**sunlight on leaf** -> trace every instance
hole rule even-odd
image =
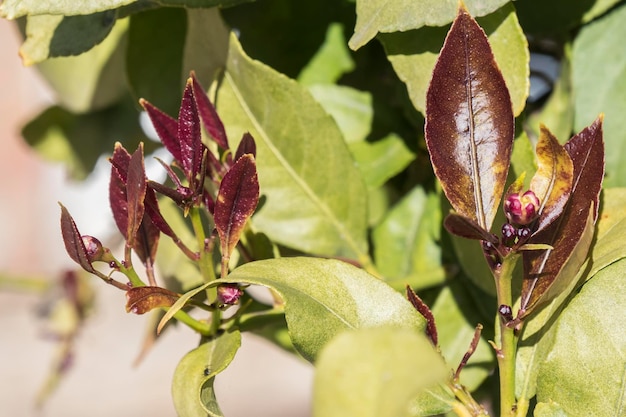
[[[139,315],[144,314],[156,308],[164,307],[168,307],[174,304],[179,299],[179,295],[164,288],[159,287],[143,286],[129,289],[126,294],[127,300],[126,307],[126,311]]]

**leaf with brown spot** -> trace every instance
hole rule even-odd
[[[94,273],[95,271],[89,260],[86,249],[79,231],[72,217],[67,209],[63,205],[59,203],[61,210],[61,230],[66,250],[71,259],[78,263],[82,268],[91,273]]]
[[[172,306],[180,296],[180,295],[164,288],[149,286],[145,286],[143,287],[137,287],[129,289],[126,294],[127,300],[126,307],[126,311],[136,314],[143,314],[156,308]]]
[[[221,183],[215,204],[214,213],[215,226],[219,234],[222,254],[223,259],[229,259],[231,254],[238,242],[246,222],[256,208],[259,198],[259,186],[255,160],[251,154],[246,154],[237,160],[224,177]]]
[[[434,170],[450,203],[459,214],[472,220],[485,230],[489,231],[499,207],[509,167],[514,135],[514,121],[510,97],[501,73],[495,62],[493,54],[485,33],[462,6],[447,36],[434,70],[432,79],[427,93],[425,137]]]
[[[568,287],[584,261],[593,236],[593,225],[597,217],[597,209],[604,172],[604,147],[602,131],[602,116],[590,126],[586,128],[567,142],[564,147],[573,161],[573,184],[570,198],[562,214],[550,225],[532,236],[528,243],[549,244],[555,249],[548,251],[524,251],[523,256],[525,276],[522,285],[520,318],[526,317],[537,308],[554,297],[560,289]]]
[[[531,180],[530,187],[540,201],[540,205],[537,231],[542,230],[555,220],[563,211],[572,191],[573,171],[573,163],[568,153],[549,130],[541,124],[539,140],[536,147],[537,163],[537,171]]]

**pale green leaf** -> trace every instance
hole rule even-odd
[[[424,319],[402,295],[381,281],[362,270],[342,261],[313,258],[279,258],[248,263],[232,271],[226,279],[214,281],[214,286],[224,282],[260,285],[274,289],[284,300],[286,318],[291,338],[296,349],[309,361],[314,361],[321,348],[336,335],[346,330],[378,326],[404,327],[421,331],[424,327]]]
[[[341,131],[346,142],[351,143],[364,141],[369,134],[371,130],[373,115],[372,97],[370,93],[357,90],[349,87],[330,84],[316,84],[308,87],[309,92],[324,109],[324,110],[332,116]]]
[[[468,293],[458,281],[452,281],[449,286],[443,288],[431,309],[436,321],[439,343],[443,356],[451,369],[456,369],[469,347],[480,319],[477,313],[468,315],[468,312],[475,312],[476,308]],[[493,371],[495,360],[493,349],[484,338],[481,338],[475,351],[460,375],[460,382],[471,391],[475,390],[489,375]]]
[[[539,370],[537,390],[537,401],[542,402],[555,401],[569,417],[586,416],[622,416],[626,411],[626,320],[626,262],[618,261],[599,271],[594,277],[587,281],[580,291],[563,311],[556,324],[555,344]]]
[[[411,400],[421,392],[446,379],[449,375],[446,365],[425,336],[410,330],[385,327],[357,330],[340,334],[323,349],[318,359],[314,385],[314,403],[313,416],[324,417],[397,417],[409,415]]]
[[[590,250],[591,265],[589,275],[592,276],[600,270],[614,262],[626,257],[626,245],[623,244],[623,237],[626,236],[626,189],[622,188],[611,188],[603,190],[601,197],[600,214],[598,220],[595,241]]]
[[[626,37],[626,5],[622,5],[605,16],[583,27],[573,44],[572,72],[573,94],[575,102],[574,129],[579,131],[595,120],[600,112],[605,114],[603,128],[606,147],[606,176],[604,182],[604,187],[621,186],[626,185],[626,164],[623,157],[626,153],[625,133],[626,129],[626,120],[623,116],[626,111],[626,53],[623,42]]]
[[[620,0],[595,0],[592,6],[584,14],[582,19],[583,23],[589,22],[605,13],[620,2]]]
[[[156,329],[157,334],[161,332],[164,327],[171,319],[177,313],[187,304],[192,297],[209,287],[210,283],[206,283],[194,289],[187,292],[176,300],[176,302],[168,308],[166,312],[161,319]]]
[[[24,65],[31,65],[45,60],[52,57],[69,56],[75,56],[87,51],[104,40],[113,27],[116,21],[115,11],[105,11],[89,15],[79,16],[44,15],[27,16],[26,31],[26,39],[20,48],[20,52]]]
[[[374,188],[384,185],[390,179],[404,170],[415,158],[415,154],[409,150],[402,138],[392,133],[387,136],[375,142],[367,142],[363,141],[350,144],[350,149],[358,165],[362,172],[365,182],[369,188]]]
[[[525,172],[526,184],[527,188],[529,179],[532,178],[537,169],[535,157],[534,147],[525,131],[522,130],[517,132],[513,147],[511,158],[511,167],[514,174],[513,177],[516,178],[520,177]]]
[[[112,104],[121,98],[126,91],[126,81],[124,73],[125,59],[124,61],[125,36],[128,26],[128,19],[120,19],[115,24],[108,36],[102,42],[85,53],[77,56],[50,58],[38,64],[38,68],[56,93],[59,104],[72,112],[81,113],[101,109]]]
[[[302,86],[259,62],[248,58],[241,49],[236,37],[232,36],[226,73],[218,93],[217,101],[218,111],[232,138],[239,138],[243,132],[249,131],[256,140],[259,183],[263,197],[259,208],[253,219],[254,226],[276,242],[305,252],[328,256],[341,256],[356,259],[365,264],[370,263],[367,251],[366,229],[367,225],[367,193],[362,177],[335,122]]]
[[[137,0],[83,0],[79,1],[71,0],[49,0],[45,1],[39,0],[4,0],[0,6],[0,15],[5,18],[12,19],[27,15],[63,15],[67,16],[76,15],[86,15],[117,8],[137,2]]]
[[[535,407],[533,414],[534,417],[569,417],[557,403],[551,401],[546,403],[538,403]]]
[[[182,6],[189,9],[194,8],[202,8],[225,7],[230,7],[238,4],[251,2],[255,0],[156,0],[156,3],[160,4],[164,6]]]
[[[328,28],[326,33],[326,37],[323,44],[307,65],[302,70],[298,76],[298,82],[304,85],[309,86],[317,84],[334,84],[342,75],[353,70],[355,65],[350,55],[343,32],[343,25],[336,23],[331,23]]]
[[[456,15],[459,5],[458,0],[357,0],[356,10],[357,14],[357,21],[355,27],[354,34],[349,42],[350,49],[356,50],[370,41],[379,32],[386,33],[406,31],[424,26],[443,26],[452,21]],[[483,16],[496,10],[507,2],[506,0],[468,0],[464,2],[472,16]]]
[[[238,331],[229,331],[222,334],[201,345],[184,356],[175,370],[172,382],[172,395],[175,408],[179,417],[219,417],[223,415],[216,400],[213,385],[215,376],[226,368],[233,359],[241,343],[241,337]]]
[[[375,228],[372,237],[375,249],[375,259],[378,270],[394,288],[401,289],[408,284],[415,288],[423,288],[442,282],[445,277],[445,272],[441,263],[441,249],[437,243],[440,238],[441,212],[439,205],[439,197],[435,194],[428,194],[420,187],[416,187],[389,211],[380,225]]]
[[[380,36],[388,57],[400,79],[406,84],[412,103],[417,110],[424,113],[426,93],[432,74],[433,69],[447,32],[447,28],[441,27],[425,27],[420,29],[402,33],[385,34]],[[513,5],[508,4],[495,12],[477,20],[488,36],[497,64],[501,70],[511,97],[514,114],[519,115],[524,108],[529,89],[529,53],[526,39],[517,19]]]
[[[474,240],[459,237],[452,234],[450,237],[461,268],[467,277],[482,290],[491,295],[496,295],[496,290],[493,276],[488,266],[483,252],[480,243]],[[496,219],[496,224],[500,224]]]

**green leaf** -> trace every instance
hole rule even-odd
[[[225,282],[246,284],[263,285],[276,291],[284,299],[286,319],[294,346],[308,361],[314,361],[322,347],[336,335],[346,330],[380,326],[403,327],[420,331],[424,329],[425,320],[402,295],[384,283],[362,270],[342,261],[313,258],[279,258],[247,263],[231,272],[226,279],[217,280],[211,285],[218,285]]]
[[[626,185],[626,166],[622,155],[626,154],[626,141],[623,140],[626,129],[626,118],[622,117],[626,110],[626,101],[622,100],[626,92],[626,49],[622,47],[626,34],[626,27],[623,23],[626,18],[626,5],[622,5],[605,16],[583,27],[573,45],[572,71],[573,95],[575,102],[575,130],[581,129],[589,124],[602,112],[605,116],[604,128],[606,141],[606,174],[605,187],[622,186]]]
[[[424,27],[419,29],[401,33],[378,35],[385,48],[388,57],[400,79],[406,84],[412,103],[417,110],[424,113],[425,109],[426,93],[432,72],[447,31],[445,27]],[[502,72],[505,82],[510,93],[515,115],[519,115],[524,108],[529,88],[529,55],[527,43],[522,29],[517,20],[514,8],[509,4],[495,12],[477,20],[487,34],[497,63]]]
[[[418,334],[411,330],[384,327],[380,328],[363,329],[342,333],[332,340],[322,351],[319,358],[314,383],[313,416],[334,417],[357,416],[387,417],[406,416],[412,399],[423,390],[443,381],[449,376],[449,372],[441,357],[423,334]]]
[[[175,8],[159,8],[132,15],[130,19],[127,54],[127,66],[128,80],[132,91],[137,99],[143,98],[170,115],[177,116],[180,103],[181,92],[188,75],[182,76],[182,63],[187,26],[186,10]]]
[[[450,203],[458,213],[472,220],[485,230],[489,230],[498,210],[509,167],[514,135],[514,122],[509,94],[501,74],[495,62],[486,35],[465,9],[461,8],[457,17],[449,32],[434,70],[427,97],[425,136],[434,170]]]
[[[367,198],[365,185],[336,124],[302,86],[259,62],[247,57],[233,35],[226,73],[217,97],[218,111],[225,125],[230,128],[229,138],[240,137],[246,130],[256,139],[258,172],[260,187],[266,198],[253,218],[254,226],[276,242],[299,250],[320,255],[354,258],[365,264],[369,263],[366,235],[367,219]]]
[[[476,311],[476,307],[461,283],[457,280],[452,282],[441,290],[432,308],[432,312],[435,317],[439,339],[439,346],[449,368],[456,369],[470,346],[477,325],[481,319],[478,314],[471,314]],[[493,370],[495,362],[494,351],[484,338],[481,338],[475,351],[460,375],[460,382],[471,391],[475,390],[489,375]]]
[[[375,228],[372,237],[375,250],[374,256],[378,270],[386,279],[387,283],[398,290],[402,289],[408,284],[414,289],[424,288],[442,282],[445,277],[445,272],[441,263],[441,249],[437,243],[440,238],[441,210],[439,206],[439,197],[435,194],[427,194],[421,187],[416,187],[391,209],[380,225]]]
[[[346,142],[350,144],[364,141],[370,133],[374,113],[371,93],[360,91],[349,87],[337,85],[328,85],[316,84],[308,87],[309,91],[314,98],[324,109],[328,113],[332,116],[341,131]]]
[[[137,2],[139,0],[98,0],[76,1],[61,0],[51,1],[29,0],[5,0],[0,6],[0,16],[11,20],[25,15],[63,15],[67,16],[76,15],[86,15],[117,8]]]
[[[626,405],[624,394],[626,387],[626,306],[626,263],[621,261],[611,265],[600,271],[588,281],[559,317],[556,326],[556,338],[554,346],[540,370],[537,391],[537,400],[541,402],[554,401],[561,407],[568,416],[614,416],[623,415]]]
[[[212,339],[186,354],[179,363],[175,370],[172,382],[172,396],[178,417],[219,417],[223,416],[216,399],[213,387],[215,376],[226,368],[233,359],[241,343],[240,333],[236,331],[228,331]]]
[[[116,105],[96,112],[79,115],[73,114],[57,106],[48,108],[23,128],[22,134],[29,145],[35,149],[44,159],[56,162],[63,162],[66,166],[70,175],[75,178],[84,178],[92,171],[100,156],[111,152],[117,139],[124,138],[125,144],[130,147],[137,147],[140,142],[147,140],[139,125],[137,113],[129,97]],[[154,149],[154,144],[147,142],[146,151]]]
[[[38,64],[38,68],[44,77],[55,91],[59,104],[68,110],[75,113],[83,113],[95,110],[99,110],[111,105],[120,100],[126,92],[126,81],[124,73],[124,53],[128,23],[128,19],[120,19],[115,24],[106,38],[100,43],[87,52],[77,56],[60,57],[46,60]],[[28,64],[34,62],[24,62]]]
[[[47,15],[28,16],[26,26],[26,38],[20,49],[20,54],[25,66],[40,62],[52,57],[69,56],[75,56],[87,51],[104,40],[111,31],[116,21],[116,14],[114,9],[93,14],[77,16]]]
[[[452,21],[457,13],[459,2],[455,0],[403,0],[399,1],[381,0],[357,0],[356,10],[357,14],[357,21],[355,27],[354,34],[349,42],[350,49],[355,50],[366,44],[380,32],[387,33],[417,29],[423,26],[442,26]],[[496,10],[508,1],[502,0],[469,0],[465,2],[472,16],[483,16]]]
[[[369,142],[361,141],[350,144],[350,149],[363,175],[365,182],[369,188],[374,188],[381,187],[390,179],[404,170],[415,158],[415,154],[409,150],[402,138],[392,132],[391,134],[375,142]]]
[[[556,402],[551,401],[547,403],[538,403],[535,407],[533,414],[534,417],[570,417]]]
[[[339,23],[331,23],[328,28],[326,33],[326,37],[323,44],[305,68],[302,69],[297,79],[302,85],[311,86],[317,84],[333,84],[343,75],[353,70],[355,65],[346,46],[346,42],[343,32],[343,26]]]
[[[524,173],[526,174],[526,178],[531,178],[534,174],[537,168],[535,158],[534,148],[527,134],[523,130],[517,132],[511,157],[511,167],[514,173],[513,178],[519,178]]]
[[[596,236],[595,241],[591,248],[590,257],[592,262],[590,268],[589,275],[592,276],[600,270],[614,262],[626,257],[626,245],[623,244],[623,236],[626,236],[626,189],[622,188],[610,188],[604,190],[602,196],[601,210],[597,225]]]
[[[182,6],[189,9],[196,8],[230,7],[239,4],[253,1],[255,0],[156,0],[157,3],[166,6]]]

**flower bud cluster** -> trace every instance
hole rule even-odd
[[[506,198],[504,204],[504,211],[506,216],[510,223],[522,226],[527,225],[534,221],[539,216],[540,201],[533,191],[530,190],[523,193],[519,193],[509,194]]]

